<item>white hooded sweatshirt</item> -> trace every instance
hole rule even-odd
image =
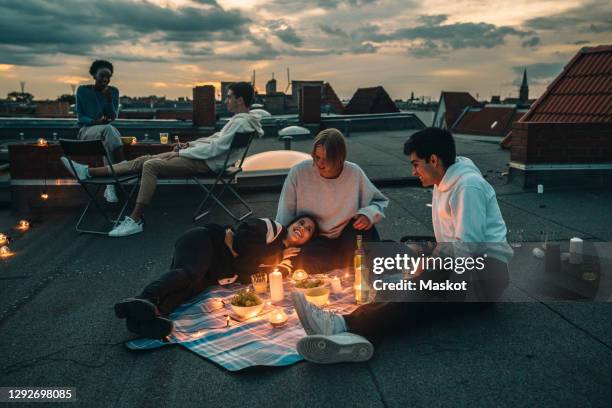
[[[205,160],[208,166],[214,170],[219,170],[223,165],[228,150],[229,150],[235,134],[241,132],[257,132],[259,138],[264,134],[260,122],[260,117],[256,115],[248,113],[240,113],[235,115],[225,124],[221,130],[208,137],[200,138],[194,141],[188,143],[189,147],[179,151],[179,156],[190,159],[199,160]],[[241,151],[235,151],[230,157],[228,164],[233,163],[241,158]]]
[[[432,218],[435,237],[438,243],[448,243],[455,242],[486,244],[489,255],[501,261],[507,263],[514,253],[506,240],[506,226],[501,214],[494,189],[483,177],[481,173],[471,160],[465,157],[458,156],[454,164],[449,166],[440,184],[434,187],[432,201]]]

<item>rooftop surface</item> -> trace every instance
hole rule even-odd
[[[257,368],[232,374],[178,346],[137,353],[127,350],[122,343],[132,337],[111,310],[115,301],[138,293],[144,285],[167,271],[175,238],[193,225],[189,217],[199,197],[172,198],[157,197],[147,216],[145,233],[122,239],[111,239],[74,233],[77,212],[39,213],[31,231],[12,243],[17,255],[0,263],[0,386],[76,386],[80,406],[97,407],[169,406],[194,407],[210,406],[371,407],[440,406],[581,406],[610,407],[612,400],[612,303],[584,303],[552,302],[523,285],[513,284],[508,290],[525,297],[526,303],[502,303],[483,313],[425,325],[386,338],[369,363],[320,366],[304,362],[282,368]],[[501,173],[506,171],[510,153],[499,149],[498,144],[458,138],[458,153],[472,158],[497,191],[500,206],[509,229],[524,229],[526,240],[537,240],[541,230],[555,232],[558,240],[578,236],[589,240],[612,241],[612,190],[545,190],[543,197],[507,184]],[[384,184],[382,191],[392,200],[379,230],[383,238],[398,239],[405,234],[431,234],[431,189]],[[409,174],[408,162],[401,151],[407,132],[353,133],[349,141],[349,159],[361,165],[373,180]],[[255,216],[274,216],[278,199],[278,191],[245,194],[256,210]],[[8,211],[0,212],[0,230],[5,231],[19,219]],[[293,143],[294,149],[309,151],[311,140]],[[207,220],[226,224],[229,220],[217,212]],[[264,142],[274,148],[273,140]]]

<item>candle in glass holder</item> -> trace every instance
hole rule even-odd
[[[41,147],[49,146],[47,140],[43,138],[39,138],[37,141],[37,145]]]
[[[282,273],[276,269],[269,274],[270,296],[271,300],[273,303],[282,301],[284,299],[284,295],[283,280]]]
[[[27,231],[30,227],[30,225],[28,221],[26,220],[20,220],[18,225],[17,228],[18,230],[23,231]]]
[[[160,143],[163,144],[168,144],[168,133],[160,133]]]
[[[7,258],[15,254],[11,251],[9,247],[5,245],[5,246],[0,247],[0,258]]]
[[[293,280],[294,280],[297,282],[304,280],[307,278],[308,278],[308,274],[305,270],[301,269],[296,269],[292,276]]]
[[[340,278],[336,276],[334,276],[331,281],[331,284],[332,290],[334,294],[342,293],[342,286]]]
[[[271,314],[269,318],[269,321],[271,325],[275,327],[279,327],[283,325],[288,321],[288,317],[285,312],[281,309],[275,309]]]
[[[0,246],[3,246],[9,243],[9,237],[2,233],[0,233]]]

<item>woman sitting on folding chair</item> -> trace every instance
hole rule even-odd
[[[225,285],[238,281],[246,284],[250,283],[250,276],[261,264],[278,265],[280,270],[288,274],[292,268],[288,259],[295,256],[301,251],[298,247],[306,243],[317,233],[318,227],[313,217],[308,215],[301,215],[286,226],[269,219],[249,218],[233,229],[216,224],[211,224],[188,231],[176,241],[174,253],[170,271],[144,288],[141,294],[134,298],[128,298],[114,305],[115,313],[118,318],[126,318],[126,324],[129,331],[150,338],[162,339],[170,334],[173,328],[173,322],[166,317],[185,301],[197,295],[207,288],[217,284]]]

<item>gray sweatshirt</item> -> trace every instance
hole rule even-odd
[[[214,170],[218,170],[222,167],[228,150],[229,150],[235,134],[241,132],[257,132],[259,138],[264,134],[260,124],[260,120],[259,116],[248,113],[241,113],[235,115],[225,124],[221,130],[208,137],[200,138],[194,141],[188,143],[190,147],[179,150],[179,156],[190,159],[201,160],[205,160],[208,166]],[[237,161],[241,155],[240,150],[232,153],[228,164]]]
[[[384,219],[384,211],[388,204],[388,200],[371,182],[359,166],[347,161],[340,175],[334,179],[323,178],[313,164],[312,159],[308,159],[292,167],[284,183],[278,206],[276,220],[285,226],[300,213],[311,213],[316,219],[322,235],[329,238],[336,238],[352,218],[358,214],[364,214],[371,222],[376,223]]]

